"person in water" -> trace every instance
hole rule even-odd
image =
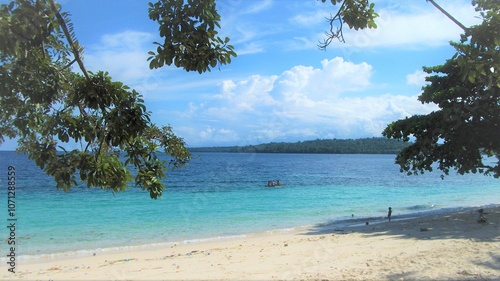
[[[392,209],[390,206],[388,209],[388,220],[391,221]]]
[[[273,187],[280,186],[282,185],[280,181],[278,180],[275,182],[273,179],[272,181],[268,181],[267,186],[268,187]]]
[[[478,210],[479,214],[479,217],[478,222],[481,223],[485,223],[487,220],[484,215],[485,214],[483,209],[482,208]]]

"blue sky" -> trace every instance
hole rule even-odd
[[[317,44],[329,26],[324,18],[337,11],[337,7],[315,0],[217,0],[217,7],[222,19],[220,35],[230,37],[238,55],[231,64],[201,75],[172,67],[149,70],[146,52],[156,49],[152,43],[159,40],[157,23],[148,19],[148,1],[132,0],[111,1],[79,0],[60,0],[63,10],[71,13],[77,39],[84,48],[84,58],[88,69],[92,71],[105,70],[116,80],[121,81],[143,94],[154,123],[158,125],[171,125],[175,133],[184,139],[189,146],[247,145],[269,142],[308,140],[312,139],[378,137],[388,123],[415,114],[426,114],[437,108],[433,105],[422,105],[417,99],[425,82],[422,67],[442,64],[455,53],[448,41],[458,41],[462,30],[425,0],[374,0],[379,15],[377,30],[357,31],[345,30],[345,43],[335,42],[325,51],[318,50]],[[437,0],[439,4],[468,27],[480,22],[469,0]],[[10,149],[16,145],[8,140],[1,149]]]

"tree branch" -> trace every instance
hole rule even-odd
[[[346,2],[344,1],[335,16],[326,19],[329,21],[330,27],[330,31],[325,33],[327,37],[327,38],[318,44],[318,48],[321,50],[326,50],[326,49],[330,44],[333,39],[336,38],[341,42],[345,43],[345,40],[344,40],[342,28],[343,28],[342,23],[342,12],[344,8]],[[335,27],[333,22],[337,21],[337,19],[341,27],[337,27],[337,31],[333,31]]]
[[[78,60],[76,58],[72,60],[68,65],[64,66],[61,70],[67,69],[68,68],[72,65],[74,65],[72,64]]]
[[[431,2],[434,6],[444,14],[456,24],[460,27],[461,27],[466,33],[468,29],[460,22],[456,19],[450,14],[436,3],[432,0],[427,0],[427,2]]]
[[[52,9],[57,19],[72,50],[74,56],[74,60],[67,66],[64,68],[68,67],[76,61],[79,65],[80,69],[87,80],[87,81],[91,82],[91,78],[86,69],[82,59],[81,58],[80,53],[71,35],[64,19],[57,8],[56,4],[55,4],[54,0],[49,0]],[[78,107],[82,115],[87,116],[87,114],[82,105],[79,101]]]
[[[54,0],[49,0],[52,9],[62,29],[75,57],[76,62],[77,61],[80,68],[83,74],[89,82],[91,81],[90,77],[88,73],[80,56],[80,54],[72,37],[69,31],[65,21],[64,19],[57,8],[55,3]]]

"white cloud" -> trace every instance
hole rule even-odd
[[[263,42],[254,42],[256,41],[245,44],[240,44],[240,46],[234,50],[238,53],[237,54],[241,56],[242,55],[252,54],[261,53],[265,51]]]
[[[147,101],[161,101],[177,99],[176,95],[180,92],[196,89],[204,89],[216,85],[222,79],[218,78],[214,79],[209,78],[206,74],[202,76],[192,73],[186,73],[185,71],[174,66],[164,66],[160,69],[150,69],[147,59],[149,57],[148,52],[154,49],[153,41],[156,35],[149,33],[130,30],[114,34],[107,34],[101,37],[98,44],[91,45],[85,49],[84,58],[87,69],[94,72],[101,70],[108,71],[114,81],[120,81],[142,94]]]
[[[344,56],[348,56],[349,54],[375,48],[393,48],[420,49],[431,46],[431,47],[447,45],[450,40],[458,41],[463,30],[450,20],[430,3],[409,1],[386,1],[377,2],[375,8],[379,15],[375,20],[378,26],[376,29],[352,30],[345,25],[343,27],[345,43],[332,42],[329,48],[340,48],[345,52]],[[291,15],[287,21],[296,28],[296,34],[288,39],[296,39],[290,43],[289,49],[315,49],[318,42],[322,42],[326,38],[324,32],[330,28],[325,18],[337,12],[339,6],[325,5],[312,5],[308,6],[304,5],[303,10],[296,14]],[[442,7],[466,26],[480,23],[478,16],[470,2],[461,0],[442,3]]]
[[[309,38],[303,36],[301,37],[293,37],[293,41],[290,41],[286,47],[286,50],[305,50],[318,49],[318,40],[313,40]],[[322,37],[318,36],[316,37],[320,38]]]
[[[385,9],[379,10],[380,17],[376,19],[377,29],[369,29],[361,31],[348,30],[346,28],[344,34],[347,43],[342,45],[338,44],[335,45],[352,51],[353,48],[361,49],[377,47],[399,47],[404,46],[408,48],[421,49],[422,47],[433,46],[447,45],[450,40],[458,41],[463,30],[431,5],[421,7],[414,5],[408,4],[404,11],[391,9]],[[480,22],[474,9],[469,3],[460,5],[452,5],[449,3],[445,7],[452,15],[461,20],[464,25],[469,26]]]
[[[190,105],[188,109],[193,123],[197,120],[209,120],[210,127],[200,128],[201,133],[187,138],[195,145],[202,140],[206,143],[225,143],[229,141],[240,144],[329,137],[346,138],[380,136],[383,130],[390,122],[416,114],[424,114],[436,109],[434,105],[422,105],[417,99],[417,94],[410,96],[391,94],[361,97],[359,93],[368,93],[374,84],[370,81],[373,67],[366,63],[351,63],[338,58],[321,61],[321,69],[308,66],[295,66],[278,76],[264,76],[256,75],[240,80],[227,80],[220,84],[220,92],[210,100],[203,100],[204,106]],[[352,97],[349,93],[356,93],[356,97]],[[199,125],[206,126],[206,122]]]
[[[222,5],[222,33],[232,38],[231,42],[241,55],[260,53],[268,51],[278,46],[287,50],[316,49],[318,42],[325,39],[324,32],[330,28],[329,24],[326,19],[338,11],[339,5],[334,6],[329,3],[317,3],[317,1],[293,1],[289,0],[284,8],[281,2],[277,5],[272,5],[272,1],[259,1],[249,4],[245,1],[226,3]],[[346,25],[343,26],[346,44],[333,43],[330,48],[340,48],[348,54],[368,49],[392,47],[411,49],[420,49],[431,46],[440,46],[447,45],[450,40],[460,40],[459,35],[464,31],[454,23],[432,5],[423,1],[385,1],[376,2],[375,8],[379,15],[376,21],[378,28],[357,31],[349,29]],[[469,1],[459,0],[442,3],[443,7],[466,26],[479,23],[478,15]]]
[[[270,94],[274,86],[274,82],[277,78],[277,76],[264,77],[259,75],[254,75],[246,79],[236,82],[229,80],[223,81],[222,86],[221,93],[214,96],[217,99],[222,99],[227,101],[233,109],[240,112],[247,111],[253,111],[257,108],[264,106],[271,106],[276,104],[275,99]]]
[[[289,21],[292,23],[308,27],[313,26],[317,26],[322,23],[326,26],[325,24],[327,21],[325,19],[330,18],[330,14],[327,10],[323,9],[320,10],[310,11],[303,13],[298,14],[292,17]]]
[[[421,70],[416,70],[415,72],[406,76],[407,80],[407,84],[410,85],[422,86],[426,83],[425,79],[428,74]]]
[[[99,44],[87,47],[84,58],[88,69],[92,71],[104,70],[108,71],[114,80],[123,81],[127,83],[144,79],[151,76],[153,71],[149,69],[149,64],[147,61],[148,56],[147,51],[152,48],[153,35],[149,33],[132,31],[127,31],[115,34],[106,35],[102,37]]]
[[[290,98],[298,98],[305,97],[315,100],[328,100],[339,94],[354,91],[358,91],[370,86],[370,79],[372,72],[372,67],[366,63],[356,64],[344,61],[341,57],[337,57],[331,60],[323,60],[321,63],[323,69],[303,66],[296,66],[282,73],[278,82],[283,88],[282,92]]]
[[[211,127],[207,127],[206,129],[198,133],[199,141],[206,141],[208,140],[214,142],[229,142],[237,140],[238,138],[237,134],[233,131],[229,129],[225,129],[223,128],[219,129],[215,129]]]
[[[260,142],[331,137],[355,137],[378,136],[388,123],[415,114],[424,114],[436,109],[433,105],[422,105],[417,99],[418,92],[407,93],[415,88],[397,85],[393,88],[386,85],[394,83],[393,74],[388,79],[386,69],[375,69],[368,63],[355,63],[348,60],[350,53],[363,51],[363,55],[356,58],[369,61],[372,49],[380,56],[387,55],[386,51],[397,50],[407,52],[412,49],[436,51],[435,46],[448,45],[448,41],[459,39],[460,29],[429,3],[417,4],[413,1],[386,0],[376,4],[380,15],[377,30],[351,31],[346,29],[346,44],[332,44],[335,53],[344,57],[322,60],[326,56],[316,53],[308,54],[296,51],[297,60],[290,56],[289,50],[308,48],[315,49],[321,33],[329,27],[324,20],[325,12],[329,13],[336,10],[332,6],[318,5],[317,1],[291,1],[288,7],[272,1],[232,1],[220,3],[226,14],[222,13],[222,33],[230,37],[239,55],[247,54],[245,63],[252,65],[239,65],[239,61],[202,76],[189,74],[171,67],[155,71],[150,71],[147,60],[147,51],[154,48],[151,44],[157,34],[129,31],[102,37],[99,43],[86,48],[86,62],[91,70],[101,69],[108,70],[113,77],[146,94],[146,101],[153,104],[154,118],[159,123],[171,123],[190,144],[211,143],[218,144],[227,141],[244,144]],[[467,26],[478,22],[470,2],[450,1],[442,5],[452,14]],[[424,72],[416,71],[406,76],[407,85],[423,85]],[[272,73],[277,75],[249,75],[248,73]],[[262,59],[268,60],[265,64],[265,70],[259,65]],[[404,92],[380,92],[385,88]],[[294,9],[302,5],[309,5],[307,9]],[[411,63],[401,57],[401,63]],[[240,8],[253,6],[249,11]],[[417,69],[419,64],[408,69]],[[163,104],[156,101],[170,101]],[[313,62],[307,56],[314,57]],[[278,67],[288,65],[285,69]]]
[[[268,9],[273,5],[273,0],[266,0],[262,1],[256,1],[252,2],[252,4],[243,11],[242,12],[250,14],[254,13],[258,13]]]

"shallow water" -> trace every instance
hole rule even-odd
[[[399,167],[394,164],[395,155],[338,155],[198,153],[187,168],[168,172],[166,181],[167,189],[161,200],[151,200],[147,192],[132,187],[126,192],[115,194],[105,190],[80,187],[66,193],[56,189],[53,179],[47,176],[23,155],[12,152],[0,152],[1,187],[7,187],[7,165],[16,166],[16,229],[17,255],[26,256],[50,255],[56,253],[88,253],[111,248],[123,248],[136,245],[193,241],[205,239],[221,239],[253,232],[287,229],[309,225],[320,225],[341,224],[347,221],[383,220],[389,206],[393,207],[393,215],[395,219],[417,213],[466,206],[477,206],[500,203],[500,181],[481,175],[451,175],[442,180],[439,171],[418,176],[409,176],[399,173]],[[3,188],[0,196],[2,221],[7,222],[7,188]],[[284,185],[279,188],[266,188],[267,180],[280,180]],[[9,235],[4,228],[3,236]]]

